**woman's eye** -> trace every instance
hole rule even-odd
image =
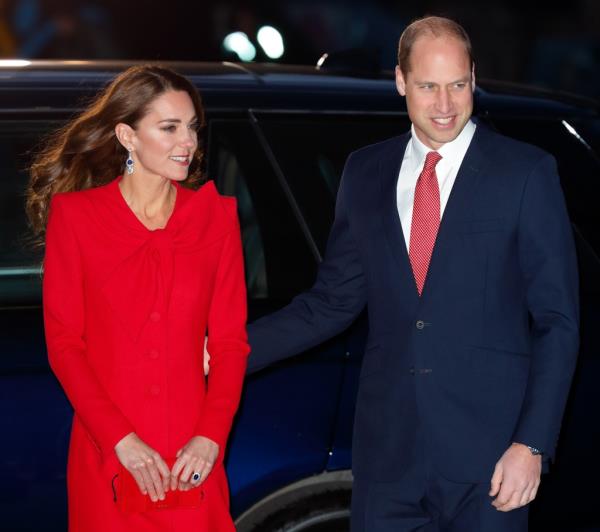
[[[170,126],[166,126],[160,129],[167,132],[172,133],[176,131],[176,126],[174,125],[168,125]]]

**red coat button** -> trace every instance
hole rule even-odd
[[[155,384],[155,385],[150,386],[150,394],[154,396],[158,396],[160,393],[160,386]]]
[[[155,360],[159,358],[159,354],[158,350],[154,349],[151,349],[148,353],[149,358]]]
[[[158,312],[152,312],[150,315],[150,317],[151,321],[156,322],[160,321],[161,317],[160,313]]]

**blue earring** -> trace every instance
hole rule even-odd
[[[134,162],[132,158],[132,154],[130,150],[128,151],[128,155],[125,165],[126,163],[126,170],[128,175],[131,175],[134,171]]]

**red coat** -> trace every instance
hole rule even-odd
[[[228,512],[228,490],[222,462],[223,451],[240,396],[249,348],[245,332],[246,302],[242,252],[235,200],[220,196],[211,181],[195,193],[178,185],[174,211],[165,229],[149,231],[126,205],[116,180],[105,186],[76,193],[58,194],[52,200],[47,231],[43,291],[44,314],[49,361],[75,410],[68,462],[69,523],[71,531],[94,532],[193,530],[214,532],[235,530]],[[132,431],[168,460],[194,435],[204,435],[220,444],[220,459],[203,486],[204,500],[198,509],[162,509],[136,514],[122,513],[115,503],[112,483],[120,467],[113,446]],[[211,370],[207,386],[203,372],[203,342],[208,327]]]

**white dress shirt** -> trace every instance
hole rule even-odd
[[[399,174],[397,186],[397,206],[407,249],[409,248],[415,188],[419,176],[423,169],[427,153],[433,150],[421,142],[415,134],[414,126],[411,126],[411,138],[407,144]],[[442,217],[461,164],[475,132],[476,126],[470,119],[461,132],[454,140],[443,145],[437,152],[443,157],[436,166],[436,173],[440,190],[440,213]]]

